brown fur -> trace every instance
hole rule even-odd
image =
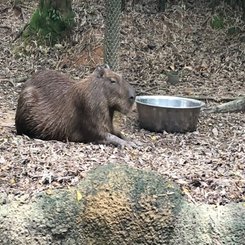
[[[83,142],[112,143],[116,145],[122,145],[125,143],[122,139],[121,133],[114,130],[113,123],[113,117],[114,111],[118,111],[124,114],[128,113],[134,103],[135,95],[134,89],[118,74],[107,68],[97,67],[95,71],[88,77],[78,82],[70,79],[64,75],[54,71],[44,71],[37,73],[30,79],[25,84],[20,94],[15,121],[18,134],[25,134],[33,138],[37,138],[47,140],[53,140]]]

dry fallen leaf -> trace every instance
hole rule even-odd
[[[53,194],[53,190],[51,189],[47,189],[46,192],[47,195],[52,195]]]
[[[76,191],[76,200],[79,201],[82,199],[82,195],[81,192],[80,193],[77,189]]]
[[[216,137],[217,137],[219,133],[218,134],[218,129],[217,128],[213,128],[212,131],[213,135]]]

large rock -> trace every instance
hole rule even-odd
[[[53,193],[42,193],[29,202],[22,197],[20,200],[10,201],[0,206],[0,244],[104,244],[191,244],[195,245],[210,244],[229,244],[238,245],[245,244],[245,206],[241,203],[217,207],[209,205],[196,205],[188,203],[175,185],[155,173],[134,169],[124,165],[107,165],[91,171],[86,178],[77,188],[53,191]]]

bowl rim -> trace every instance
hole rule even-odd
[[[152,107],[164,108],[177,109],[189,109],[200,108],[204,106],[205,104],[204,102],[199,100],[183,97],[178,96],[174,96],[156,95],[139,95],[141,96],[136,96],[135,103],[136,101],[136,104],[146,105]],[[141,99],[145,99],[143,98],[148,98],[169,99],[180,99],[196,103],[198,103],[200,104],[196,106],[186,107],[178,107],[162,106],[150,104],[145,103],[141,101],[138,100]]]

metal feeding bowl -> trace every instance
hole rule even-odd
[[[201,107],[206,104],[197,100],[179,97],[167,96],[137,96],[136,101],[139,118],[139,123],[141,127],[150,131],[159,132],[165,131],[173,133],[178,132],[182,133],[194,131],[196,130]]]

